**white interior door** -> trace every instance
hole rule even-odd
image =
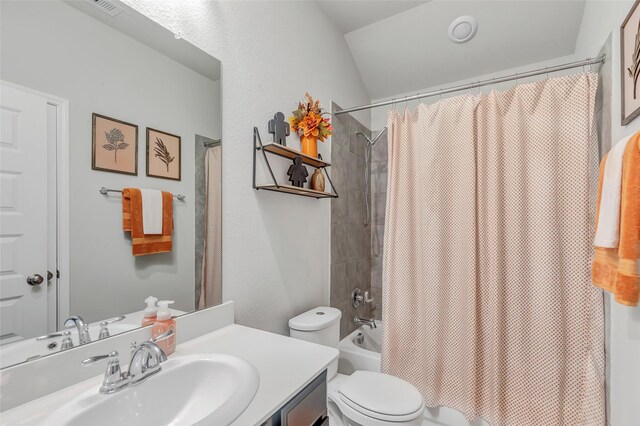
[[[47,333],[47,102],[45,98],[1,84],[0,89],[0,279],[0,344]]]

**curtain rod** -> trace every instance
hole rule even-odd
[[[496,84],[555,72],[597,64],[604,63],[607,57],[604,54],[596,58],[588,58],[584,60],[563,64],[555,66],[542,68],[522,73],[516,73],[512,75],[484,80],[479,81],[466,84],[410,96],[349,108],[334,112],[333,115],[338,115],[399,103],[440,95]]]

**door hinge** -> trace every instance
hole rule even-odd
[[[60,277],[60,271],[58,270],[56,270],[56,278],[59,279]]]

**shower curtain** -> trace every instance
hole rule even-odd
[[[604,325],[602,292],[589,283],[598,153],[593,111],[598,75],[586,73],[518,86],[505,92],[460,96],[400,114],[392,111],[389,116],[389,170],[383,268],[383,318],[385,322],[382,362],[383,371],[408,380],[422,392],[427,406],[449,406],[462,412],[470,420],[480,416],[493,425],[603,425],[605,421],[604,386]]]
[[[199,304],[198,308],[201,309],[220,304],[222,299],[221,250],[222,252],[221,225],[221,146],[208,148],[205,157],[205,180],[206,186],[204,251],[203,260],[203,269]]]

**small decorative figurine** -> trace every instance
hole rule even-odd
[[[293,164],[289,168],[287,174],[291,177],[288,179],[292,182],[293,186],[302,187],[307,180],[308,172],[306,168],[302,163],[302,159],[299,155],[293,158]]]
[[[314,172],[311,177],[310,184],[311,189],[314,190],[322,192],[326,191],[325,190],[325,179],[323,174],[320,168],[316,168]]]
[[[273,142],[286,146],[286,137],[290,135],[290,125],[285,121],[285,117],[283,113],[277,112],[273,119],[269,120],[268,125],[268,132],[273,134]]]

